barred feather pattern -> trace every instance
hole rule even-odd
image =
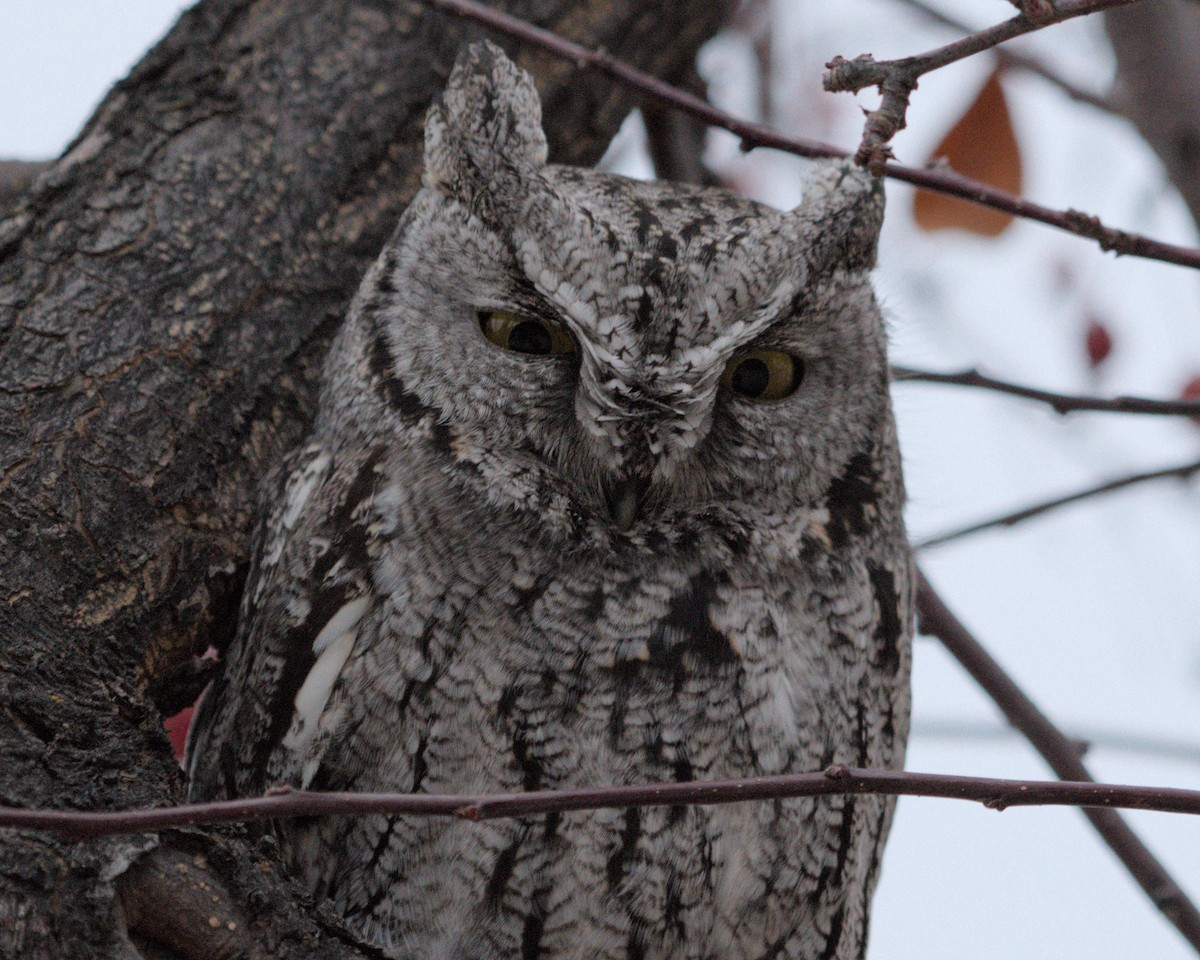
[[[900,767],[908,728],[913,576],[902,520],[903,485],[889,400],[883,322],[869,284],[883,197],[865,175],[840,165],[819,170],[797,211],[779,212],[722,191],[641,182],[546,164],[537,97],[529,78],[486,42],[466,50],[427,126],[425,185],[365,281],[329,359],[319,415],[309,442],[269,477],[236,639],[197,713],[188,753],[193,799],[255,795],[277,784],[316,789],[474,793],[769,775],[820,769],[830,764]],[[558,814],[476,823],[394,816],[292,820],[274,825],[291,870],[386,955],[407,960],[850,960],[864,956],[870,906],[893,801],[866,796]],[[733,395],[721,375],[746,349],[783,349],[804,359],[804,379],[793,397],[761,404]],[[498,309],[562,326],[576,348],[570,355],[529,357],[501,349],[481,335],[479,316]],[[613,494],[637,478],[636,516],[614,515]]]

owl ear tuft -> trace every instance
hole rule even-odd
[[[490,193],[507,182],[531,175],[546,163],[547,143],[541,124],[541,103],[532,79],[527,73],[516,66],[498,46],[486,40],[469,45],[458,57],[443,94],[432,105],[426,118],[424,185],[443,190],[468,201]]]
[[[850,270],[869,270],[875,265],[878,242],[884,214],[885,197],[882,181],[848,161],[819,162],[815,170],[806,181],[802,203],[793,211],[807,240],[807,253],[810,264],[819,274],[838,268]]]

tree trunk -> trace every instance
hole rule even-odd
[[[1159,157],[1167,173],[1189,207],[1194,222],[1200,227],[1200,40],[1200,3],[1195,0],[1157,0],[1105,12],[1106,28],[1116,56],[1118,68],[1114,102],[1133,123]]]
[[[0,770],[0,804],[96,810],[178,802],[182,785],[160,722],[198,692],[197,655],[232,631],[258,479],[308,425],[323,351],[354,288],[418,184],[422,116],[471,30],[403,0],[204,0],[113,90],[70,148],[0,222]],[[376,957],[295,895],[275,869],[270,847],[238,830],[195,829],[74,844],[41,833],[6,831],[0,851],[0,955],[4,957]],[[663,75],[681,72],[724,17],[724,4],[638,0],[509,0],[510,11]],[[591,164],[631,105],[626,92],[542,54],[516,57],[540,81],[553,160]]]

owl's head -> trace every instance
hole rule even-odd
[[[378,319],[388,349],[392,374],[454,433],[460,455],[496,458],[559,478],[579,510],[619,531],[723,503],[779,512],[822,501],[853,460],[891,434],[883,324],[869,284],[883,208],[882,191],[865,175],[846,165],[828,165],[811,181],[802,207],[783,213],[728,192],[631,179],[547,164],[540,105],[532,80],[489,42],[467,49],[427,119],[424,184],[367,283],[362,300]]]

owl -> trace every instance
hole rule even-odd
[[[799,209],[784,213],[730,193],[549,165],[535,86],[497,47],[482,42],[464,52],[426,122],[423,186],[363,282],[329,358],[311,439],[269,479],[236,638],[197,712],[188,753],[192,799],[254,796],[276,785],[325,790],[482,793],[777,775],[846,765],[900,767],[908,729],[913,573],[902,520],[903,493],[880,311],[869,283],[884,203],[878,185],[848,165],[821,168]],[[850,796],[539,815],[477,823],[406,816],[302,818],[273,826],[293,874],[387,956],[411,960],[847,960],[864,956],[869,904],[894,806],[881,796]]]

